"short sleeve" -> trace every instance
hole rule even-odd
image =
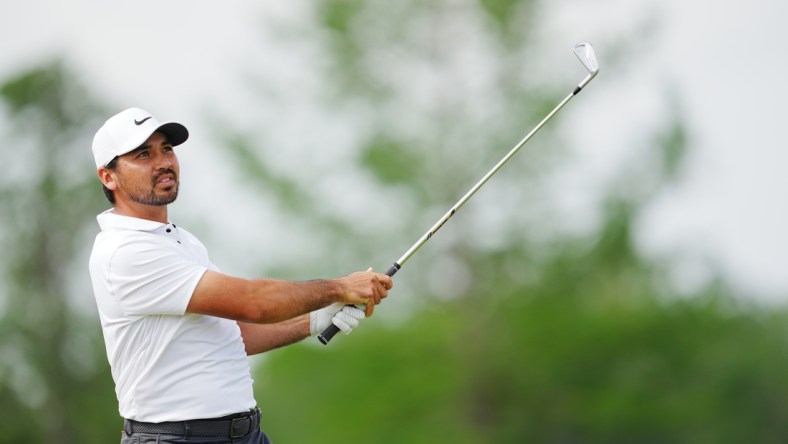
[[[187,306],[196,287],[207,268],[180,255],[177,250],[164,243],[152,239],[137,239],[133,242],[127,242],[119,246],[111,257],[107,281],[110,292],[125,313],[132,315],[185,315]]]

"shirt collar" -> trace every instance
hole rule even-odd
[[[173,224],[165,224],[158,222],[116,214],[114,208],[101,212],[97,217],[98,224],[102,230],[121,229],[152,232],[159,231]]]

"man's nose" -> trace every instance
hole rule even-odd
[[[173,163],[171,158],[172,157],[160,152],[157,156],[156,161],[156,165],[157,169],[168,169],[172,167]]]

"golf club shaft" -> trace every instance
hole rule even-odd
[[[594,77],[595,73],[590,74],[568,95],[535,127],[522,139],[490,170],[448,211],[417,241],[390,267],[386,274],[391,277],[457,212],[481,187],[509,161],[543,126],[575,96],[579,93],[586,84]],[[332,323],[318,337],[319,341],[325,345],[331,340],[336,333],[341,330]]]

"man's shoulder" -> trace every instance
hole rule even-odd
[[[126,245],[138,243],[160,243],[160,239],[155,233],[144,231],[125,229],[112,228],[103,230],[96,235],[94,246],[94,252],[97,247],[114,249]]]
[[[90,258],[90,263],[101,262],[107,263],[115,262],[119,259],[123,260],[127,260],[140,255],[152,257],[158,256],[162,256],[169,248],[166,242],[158,236],[153,233],[141,231],[118,229],[102,230],[97,236],[96,236]]]

